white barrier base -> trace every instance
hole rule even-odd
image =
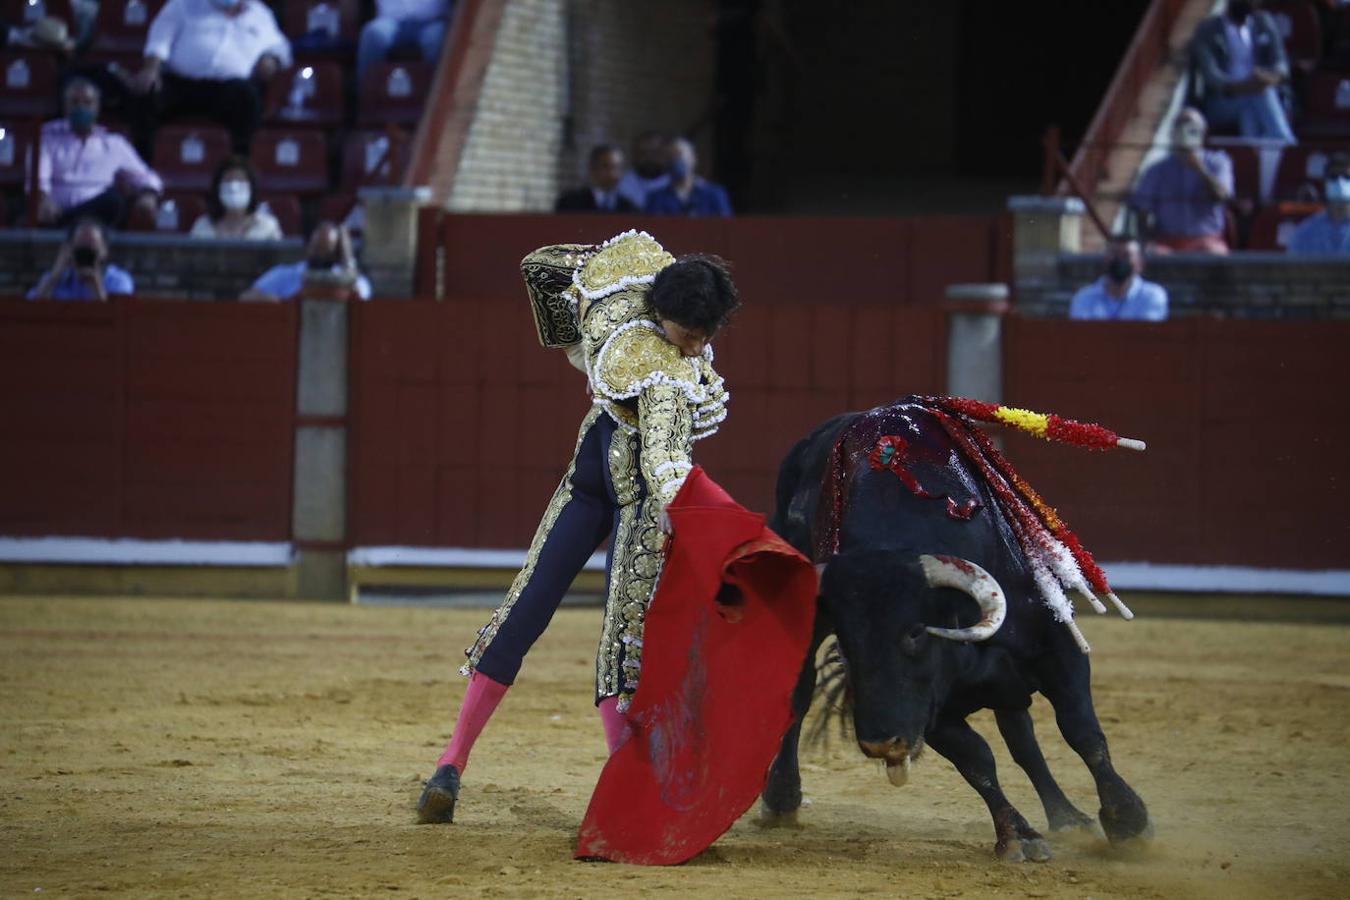
[[[116,539],[76,537],[42,537],[26,538],[0,537],[0,563],[46,564],[191,566],[255,567],[288,566],[294,562],[293,546],[288,542],[253,542]]]

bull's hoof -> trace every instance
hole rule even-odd
[[[995,847],[996,856],[1003,862],[1011,863],[1032,862],[1047,862],[1053,857],[1049,844],[1040,836],[1033,837],[1015,837],[1009,840],[999,842]]]
[[[1147,841],[1152,839],[1154,832],[1153,825],[1143,801],[1132,795],[1124,802],[1103,805],[1099,812],[1099,819],[1103,830],[1107,838],[1112,844],[1116,844],[1139,840]]]
[[[784,811],[778,811],[771,809],[766,803],[761,803],[758,814],[753,823],[762,828],[789,828],[796,829],[802,827],[798,819],[799,809],[795,808]]]
[[[456,766],[447,764],[439,767],[430,779],[425,782],[424,790],[417,804],[418,820],[419,824],[452,823],[460,784],[460,775]]]
[[[1048,813],[1047,817],[1049,828],[1052,832],[1083,831],[1098,834],[1099,830],[1097,821],[1071,804]]]

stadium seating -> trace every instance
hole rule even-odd
[[[1312,144],[1303,144],[1286,148],[1281,157],[1275,180],[1275,196],[1281,200],[1310,199],[1308,189],[1312,190],[1315,197],[1321,196],[1325,164],[1330,154],[1337,150],[1350,148]]]
[[[264,202],[278,221],[285,236],[294,236],[303,234],[301,207],[299,200],[294,194],[263,194],[260,199]]]
[[[35,126],[28,123],[0,120],[0,189],[22,188],[25,183],[27,172],[27,155],[32,143]]]
[[[1323,41],[1321,22],[1314,7],[1305,0],[1273,0],[1265,5],[1284,39],[1286,53],[1293,68],[1307,72],[1315,68],[1322,55]]]
[[[1350,139],[1350,74],[1334,71],[1316,71],[1309,76],[1306,103],[1306,113],[1297,130],[1301,138]]]
[[[344,143],[340,188],[345,192],[354,194],[360,187],[374,185],[391,185],[399,182],[408,163],[411,152],[411,138],[406,132],[359,131],[348,134]]]
[[[269,83],[265,100],[265,121],[269,123],[300,124],[314,125],[327,128],[340,125],[344,119],[344,105],[340,65],[332,62],[315,62],[285,70]]]
[[[177,191],[164,194],[157,216],[146,215],[140,208],[134,208],[125,228],[130,231],[181,234],[189,232],[194,222],[207,211],[204,198],[202,194]]]
[[[1226,141],[1212,149],[1218,149],[1228,154],[1232,162],[1234,179],[1234,194],[1237,199],[1250,201],[1256,204],[1262,203],[1260,179],[1260,161],[1258,151],[1252,146],[1234,141]]]
[[[1294,203],[1282,203],[1266,207],[1258,212],[1252,223],[1246,249],[1256,251],[1282,251],[1286,250],[1294,229],[1299,222],[1320,210],[1320,206],[1316,204]]]
[[[360,5],[359,0],[288,0],[280,22],[283,32],[291,39],[297,60],[310,62],[336,58],[346,61],[352,56],[359,31]]]
[[[264,192],[318,193],[327,189],[329,183],[327,167],[327,150],[322,134],[314,130],[269,128],[258,132],[253,139],[250,158],[257,174],[260,187]]]
[[[59,113],[58,89],[58,64],[54,54],[37,51],[0,52],[0,116],[8,119],[23,118],[45,119],[53,117]]]
[[[230,136],[224,128],[212,125],[167,125],[161,127],[156,134],[152,164],[169,190],[203,192],[208,189],[217,167],[230,154]]]
[[[326,220],[342,223],[357,205],[357,198],[354,194],[346,193],[340,193],[325,196],[319,206],[319,218]],[[359,227],[356,231],[360,231]]]
[[[147,31],[152,20],[164,4],[164,0],[100,0],[92,49],[101,53],[124,54],[140,54],[144,49]]]
[[[424,110],[434,71],[433,64],[422,62],[385,62],[371,65],[360,85],[358,125],[362,127],[389,125],[413,126],[418,120]]]

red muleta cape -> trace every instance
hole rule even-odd
[[[809,646],[818,580],[810,562],[765,526],[764,517],[743,508],[696,466],[668,508],[674,527],[661,580],[647,613],[644,629],[641,680],[628,714],[633,735],[607,760],[579,832],[576,856],[639,864],[679,864],[705,850],[751,806],[764,787],[770,767],[791,720],[790,696]],[[740,594],[737,603],[727,607],[716,599],[726,585]]]

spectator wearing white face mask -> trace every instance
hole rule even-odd
[[[1298,224],[1289,242],[1288,253],[1300,255],[1350,255],[1350,154],[1339,153],[1327,162],[1325,173],[1325,209]]]
[[[1207,126],[1203,115],[1195,108],[1184,108],[1177,114],[1172,131],[1172,149],[1168,156],[1146,169],[1133,190],[1128,204],[1140,219],[1140,232],[1148,238],[1150,252],[1165,253],[1174,251],[1225,254],[1230,250],[1224,237],[1226,222],[1225,205],[1233,196],[1233,171],[1231,159],[1224,151],[1204,149],[1203,145]]]
[[[191,237],[252,240],[279,240],[283,236],[279,221],[259,202],[256,177],[248,160],[242,157],[230,157],[224,161],[215,173],[207,200],[208,213],[201,216],[194,222],[190,232]]]

